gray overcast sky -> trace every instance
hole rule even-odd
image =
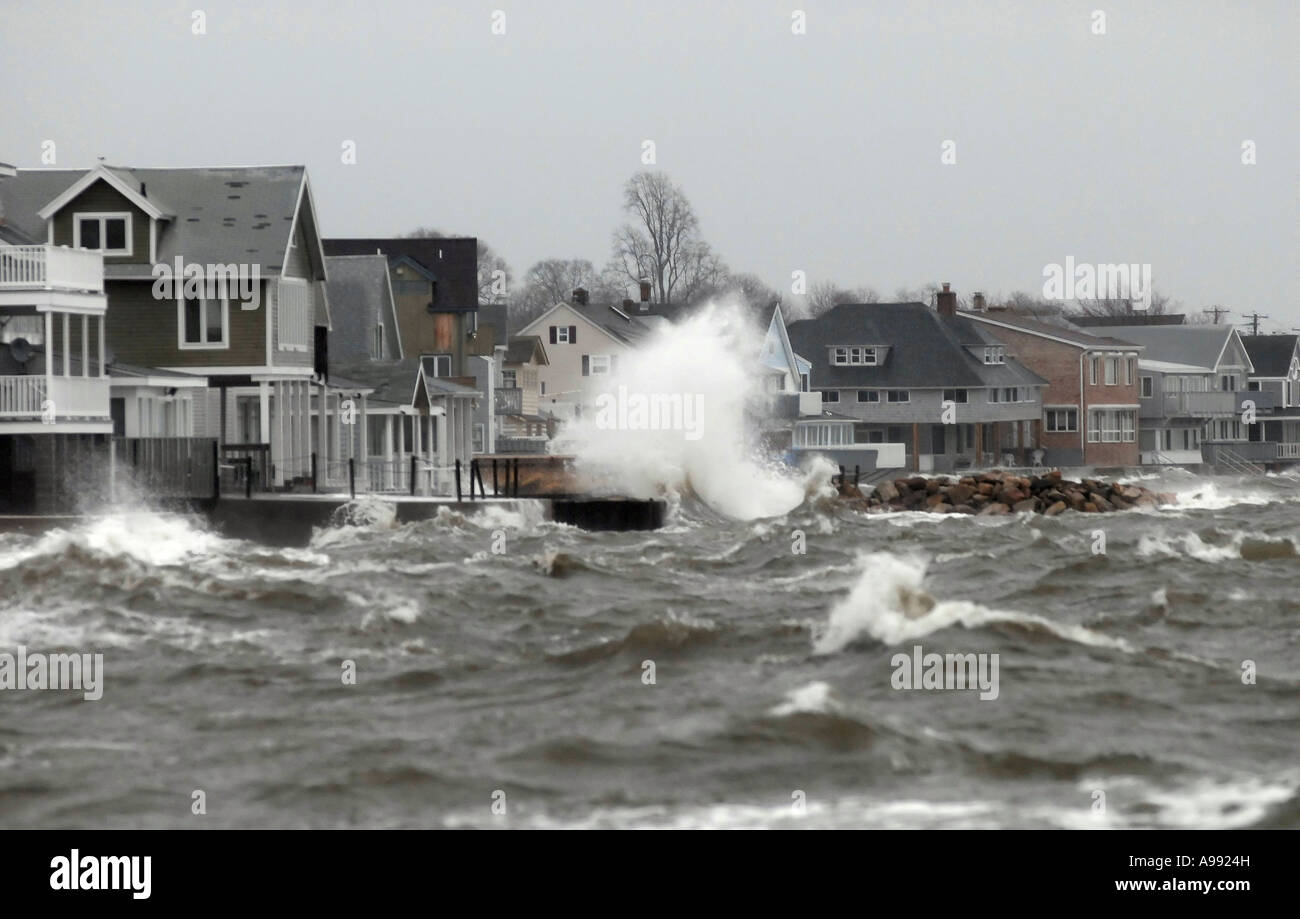
[[[887,297],[896,287],[949,279],[961,292],[1041,291],[1044,264],[1065,261],[1152,263],[1156,287],[1195,311],[1215,303],[1274,316],[1266,328],[1299,326],[1300,207],[1300,2],[1276,2],[841,2],[542,2],[434,3],[0,2],[0,160],[37,167],[43,140],[55,140],[59,165],[188,165],[307,164],[326,236],[394,235],[422,224],[487,239],[520,274],[540,257],[584,257],[603,265],[619,215],[621,184],[640,167],[641,141],[655,140],[659,164],[689,193],[707,238],[735,271],[753,271],[788,294],[791,270],[847,285],[871,284]],[[207,35],[191,35],[191,9],[207,15]],[[791,34],[791,10],[807,13],[807,35]],[[357,165],[340,162],[343,140],[357,142]],[[1257,166],[1242,165],[1242,141],[1257,144]],[[941,144],[956,141],[956,165],[940,164]],[[493,9],[506,12],[506,34],[490,32]],[[1106,12],[1106,35],[1092,34],[1093,9]]]

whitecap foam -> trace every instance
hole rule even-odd
[[[889,645],[915,640],[956,624],[971,629],[998,623],[1030,624],[1044,628],[1061,638],[1081,644],[1132,652],[1132,647],[1124,640],[1110,637],[1078,625],[1054,622],[1032,614],[993,610],[971,602],[935,600],[923,587],[926,565],[922,559],[897,557],[887,553],[871,553],[861,557],[859,578],[848,595],[833,606],[826,622],[813,636],[813,649],[816,654],[835,654],[865,635]]]

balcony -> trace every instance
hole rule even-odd
[[[77,377],[26,375],[12,376],[0,376],[0,420],[23,418],[35,419],[44,417],[47,411],[52,414],[52,424],[69,417],[109,418],[109,379],[105,377]]]
[[[1239,403],[1239,393],[1228,391],[1207,391],[1203,392],[1164,392],[1161,404],[1164,417],[1207,417],[1236,414]],[[1257,392],[1245,395],[1259,395]]]
[[[500,387],[495,389],[495,399],[494,414],[499,415],[519,415],[523,414],[522,388],[516,387]]]
[[[46,245],[0,247],[0,291],[51,290],[103,293],[104,287],[103,262],[101,252]]]

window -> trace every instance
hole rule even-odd
[[[1002,388],[1002,394],[1001,401],[1007,403],[1012,403],[1020,401],[1018,388],[1014,387]]]
[[[1045,424],[1045,430],[1050,433],[1059,433],[1078,432],[1078,411],[1074,408],[1062,408],[1060,409],[1047,409],[1044,414]]]
[[[451,376],[451,354],[431,355],[432,360],[433,376],[436,378],[442,378]]]
[[[570,326],[550,326],[552,343],[570,343]]]
[[[1089,411],[1089,428],[1087,438],[1088,442],[1117,443],[1132,443],[1135,439],[1135,413],[1131,410],[1112,410],[1094,409]]]
[[[840,395],[838,391],[822,391],[822,401],[825,403],[838,403]]]
[[[800,376],[800,387],[802,392],[806,392],[810,391],[810,381],[808,373],[802,373]]]
[[[382,324],[377,324],[373,330],[372,351],[372,358],[376,360],[383,360],[383,340],[384,328]]]
[[[609,355],[590,355],[590,375],[597,375],[608,374],[611,369],[611,360]]]
[[[1005,364],[1004,347],[1000,346],[985,346],[983,356],[983,362],[986,364]]]
[[[502,388],[517,388],[516,377],[516,371],[512,370],[502,370]]]
[[[838,365],[874,366],[878,363],[877,356],[877,348],[873,346],[845,346],[832,348],[832,363]]]
[[[990,388],[988,392],[988,403],[998,403],[1001,401],[1000,396],[1000,389],[996,388]]]
[[[964,404],[968,403],[968,390],[964,389],[951,389],[943,391],[943,400],[959,404]]]
[[[887,390],[887,401],[890,403],[906,403],[910,402],[910,391],[904,390]]]
[[[1124,381],[1125,385],[1132,385],[1135,370],[1136,358],[1126,358],[1124,361],[1125,372]]]
[[[545,381],[541,381],[539,385],[540,385],[540,395],[546,395],[546,385]]]
[[[1260,381],[1256,380],[1248,381],[1247,388],[1248,391],[1256,392],[1261,391],[1261,385]]]
[[[801,424],[796,427],[794,442],[796,446],[815,447],[840,446],[853,444],[853,426],[849,424],[815,424]]]
[[[1098,356],[1094,356],[1090,361],[1090,385],[1097,385],[1099,377],[1099,367],[1102,359]]]
[[[279,350],[306,351],[313,335],[313,293],[311,284],[305,280],[283,277],[278,283],[276,308]]]
[[[74,247],[99,251],[107,254],[128,256],[132,254],[131,220],[133,216],[129,213],[77,213],[74,220]]]
[[[880,400],[880,393],[876,390],[859,390],[857,393],[857,401],[860,403],[878,403]]]
[[[1116,385],[1118,378],[1118,358],[1107,358],[1105,361],[1105,385],[1110,386]]]
[[[1220,376],[1220,385],[1222,391],[1234,391],[1237,387],[1235,374],[1226,374]]]
[[[187,298],[178,302],[179,344],[180,349],[224,348],[229,346],[227,334],[229,310],[228,300],[209,300],[201,298]]]
[[[1140,394],[1141,398],[1152,398],[1154,394],[1154,379],[1150,376],[1142,376],[1140,379]]]

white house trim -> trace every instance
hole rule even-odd
[[[89,171],[80,179],[36,213],[44,220],[49,219],[96,181],[102,179],[152,218],[157,219],[169,216],[146,198],[142,196],[109,170],[101,165]]]

